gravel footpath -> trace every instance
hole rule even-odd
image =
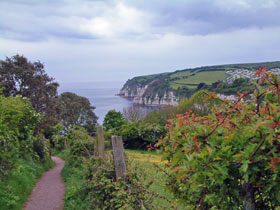
[[[34,189],[27,202],[25,203],[24,210],[59,210],[63,209],[64,184],[61,175],[61,170],[63,169],[64,165],[64,161],[61,159],[57,157],[52,157],[52,160],[55,161],[56,165],[54,168],[43,174],[43,175],[37,183]]]

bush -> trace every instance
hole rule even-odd
[[[86,199],[90,199],[91,203],[90,209],[129,209],[133,210],[142,209],[153,209],[151,206],[151,196],[147,192],[147,186],[144,186],[142,182],[139,178],[138,174],[132,171],[127,172],[126,180],[118,179],[116,182],[115,178],[115,174],[113,164],[113,160],[110,158],[106,159],[92,158],[87,162],[88,171],[87,169],[86,176],[87,181],[86,186],[87,194]]]
[[[50,149],[49,140],[46,139],[43,134],[38,134],[33,142],[33,146],[34,150],[39,157],[39,158],[41,161],[45,161],[45,160],[50,158],[50,152],[49,147]]]
[[[39,121],[39,114],[35,112],[29,100],[25,99],[20,96],[12,97],[6,97],[0,96],[0,179],[6,172],[6,170],[13,168],[13,163],[17,161],[18,158],[33,157],[35,153],[33,149],[34,134],[34,130],[36,125]]]
[[[83,157],[87,157],[88,158],[96,153],[96,140],[88,134],[84,128],[78,127],[74,127],[76,128],[73,128],[68,131],[67,142],[70,148],[70,158],[72,162],[73,163],[77,163],[81,161]]]
[[[133,123],[129,123],[125,124],[121,127],[120,134],[123,138],[124,144],[125,144],[125,148],[136,149],[146,149],[148,144],[150,144],[154,145],[160,138],[165,136],[166,132],[164,127],[160,125],[156,124],[143,123],[139,122],[135,122]]]
[[[54,137],[53,135],[52,141],[54,146],[53,146],[55,150],[59,151],[63,151],[62,150],[67,148],[67,137],[65,136],[55,135]]]
[[[170,175],[169,186],[184,203],[191,209],[275,209],[280,205],[280,160],[279,156],[280,134],[280,95],[279,80],[275,75],[267,73],[263,68],[256,72],[262,78],[256,83],[255,104],[248,105],[241,100],[248,94],[243,94],[239,93],[239,100],[233,103],[224,100],[224,107],[218,109],[214,108],[211,113],[203,117],[189,111],[168,124],[168,136],[159,143],[162,149],[165,153],[165,157],[169,162]],[[264,81],[271,86],[268,89],[262,90],[261,84]],[[216,95],[210,93],[207,100],[217,100]]]
[[[143,142],[139,134],[139,129],[140,123],[138,122],[134,122],[136,123],[127,123],[122,126],[120,130],[120,134],[122,137],[124,142],[125,148],[137,148],[139,149],[143,143]]]

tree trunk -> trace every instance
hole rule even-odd
[[[255,203],[254,194],[254,190],[251,184],[245,183],[243,185],[244,198],[243,201],[243,209],[246,210],[255,210]]]

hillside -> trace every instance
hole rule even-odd
[[[267,71],[272,71],[277,74],[280,74],[280,61],[275,62],[251,63],[208,66],[178,70],[174,72],[157,74],[135,77],[126,82],[120,92],[119,95],[124,97],[133,98],[135,104],[158,106],[159,105],[176,105],[178,100],[183,97],[188,97],[200,89],[207,89],[229,95],[238,91],[237,83],[241,89],[241,85],[243,89],[247,82],[255,79],[255,73],[256,69],[262,66],[266,66]],[[240,78],[244,78],[245,79],[234,83],[235,80]]]

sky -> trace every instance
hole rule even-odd
[[[180,69],[209,65],[239,63],[271,61],[280,61],[280,0],[102,0],[0,0],[0,61],[17,54],[23,55],[33,62],[38,60],[44,63],[47,73],[61,83],[108,81],[119,81],[123,82],[135,76],[174,71]]]

